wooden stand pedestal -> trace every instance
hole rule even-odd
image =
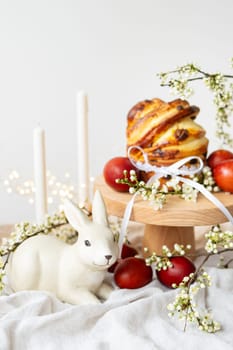
[[[195,245],[194,230],[192,227],[183,227],[163,226],[146,224],[145,226],[143,239],[142,246],[148,248],[148,252],[143,255],[148,256],[154,251],[160,253],[163,245],[167,245],[169,248],[173,248],[175,243],[183,244],[185,246],[189,244],[192,246],[191,253],[194,253],[195,249]]]
[[[130,220],[146,224],[143,239],[143,247],[147,247],[149,251],[148,254],[154,251],[157,253],[161,252],[162,245],[167,245],[172,250],[174,243],[187,245],[191,243],[193,252],[195,251],[194,226],[206,226],[218,224],[226,222],[226,218],[218,208],[201,194],[199,194],[197,202],[188,202],[176,196],[168,196],[167,202],[162,210],[157,211],[153,209],[149,202],[142,200],[140,196],[136,197],[133,208]],[[105,202],[108,214],[119,217],[123,217],[126,206],[131,198],[131,194],[116,192],[107,185],[102,177],[98,177],[95,182],[95,189],[100,189]],[[220,192],[215,195],[233,215],[233,195]]]

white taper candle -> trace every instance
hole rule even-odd
[[[46,172],[45,137],[45,133],[43,129],[39,126],[34,129],[33,135],[34,161],[34,173],[35,195],[35,204],[36,222],[39,224],[43,222],[44,218],[47,213],[47,189]]]
[[[84,204],[89,202],[89,158],[88,135],[88,103],[87,94],[83,91],[79,91],[77,94],[77,143],[78,167],[77,171],[78,175],[77,179],[78,185],[78,201],[80,206],[83,206]]]

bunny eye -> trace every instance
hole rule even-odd
[[[91,246],[91,244],[89,240],[85,240],[84,242],[86,246]]]

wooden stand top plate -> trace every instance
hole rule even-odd
[[[198,195],[197,202],[186,201],[180,198],[176,195],[169,195],[167,201],[162,210],[155,210],[148,201],[144,201],[140,196],[136,196],[130,220],[147,224],[163,226],[171,226],[184,227],[197,226],[214,225],[219,223],[223,223],[228,221],[224,214],[211,202],[199,193]],[[105,201],[108,213],[122,218],[126,207],[132,196],[127,193],[117,192],[109,187],[102,176],[96,178],[95,183],[95,188],[100,190]],[[220,192],[215,194],[215,195],[233,215],[233,195],[224,192]]]

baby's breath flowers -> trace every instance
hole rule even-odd
[[[184,330],[186,330],[187,322],[196,324],[200,330],[210,333],[214,333],[221,329],[220,323],[213,320],[211,314],[207,312],[201,315],[197,308],[197,304],[195,300],[196,295],[199,291],[199,290],[210,286],[211,284],[210,276],[206,272],[202,270],[198,276],[194,272],[188,276],[184,277],[183,281],[178,286],[174,286],[174,288],[178,288],[179,290],[173,302],[167,305],[168,313],[169,317],[178,316],[178,320],[184,320],[185,323]],[[196,281],[193,285],[190,284]]]
[[[212,253],[216,254],[220,251],[219,250],[232,248],[233,250],[233,232],[229,231],[230,230],[222,231],[219,225],[216,225],[212,227],[210,231],[205,234],[205,237],[207,240],[205,247],[205,248],[208,253]]]
[[[122,173],[124,177],[120,179],[116,179],[117,184],[118,183],[127,184],[129,187],[129,193],[132,194],[136,193],[140,194],[143,200],[149,200],[151,204],[152,205],[153,205],[155,209],[161,209],[166,201],[166,196],[168,193],[168,188],[164,185],[161,189],[160,181],[158,180],[154,181],[151,185],[146,184],[144,181],[138,180],[135,170],[131,170],[128,179],[128,173],[126,170]]]
[[[163,269],[164,270],[168,269],[167,268],[172,266],[172,262],[168,259],[174,256],[184,256],[186,252],[187,251],[191,249],[191,245],[187,245],[186,248],[184,245],[178,244],[176,243],[173,250],[170,249],[165,245],[162,246],[162,251],[161,255],[156,254],[156,252],[153,252],[151,256],[147,258],[146,259],[146,264],[149,265],[154,265],[155,269],[159,271]],[[147,248],[145,248],[145,253],[147,250]]]
[[[230,127],[230,117],[233,111],[233,84],[229,80],[233,78],[233,75],[223,74],[218,72],[214,73],[205,72],[197,65],[193,63],[188,63],[172,71],[160,73],[158,75],[162,86],[169,86],[174,94],[184,98],[190,97],[194,92],[193,88],[190,85],[193,81],[202,80],[207,88],[213,93],[213,103],[216,109],[216,136],[219,138],[223,145],[233,146],[233,139],[230,133],[226,129]],[[233,68],[233,59],[231,59],[231,68]]]
[[[146,183],[138,179],[135,170],[131,170],[129,176],[126,170],[123,173],[123,178],[119,179],[115,179],[117,183],[127,184],[129,187],[129,194],[139,193],[144,201],[148,200],[155,210],[162,209],[167,199],[167,195],[178,195],[182,198],[189,201],[196,201],[198,193],[196,189],[189,185],[180,181],[180,180],[175,177],[169,177],[165,178],[166,182],[157,179],[151,183]],[[212,175],[211,168],[205,165],[200,173],[194,175],[190,175],[190,179],[195,182],[202,184],[207,190],[211,192],[216,192],[220,190],[215,183]]]
[[[1,256],[0,257],[0,295],[3,290],[5,285],[4,281],[5,273],[4,266],[4,262]]]
[[[176,316],[185,322],[184,329],[185,330],[188,322],[191,323],[196,324],[200,330],[210,333],[218,332],[221,328],[220,323],[215,321],[212,317],[209,311],[199,313],[196,297],[199,291],[203,289],[211,286],[211,276],[204,270],[203,266],[212,255],[221,255],[226,252],[233,251],[233,232],[229,231],[223,231],[219,225],[215,225],[204,235],[207,240],[205,247],[206,253],[201,255],[205,256],[202,261],[195,271],[188,276],[185,276],[179,285],[173,284],[172,287],[178,290],[174,301],[168,304],[167,308],[169,317]],[[165,270],[173,266],[170,257],[179,256],[189,256],[188,250],[190,250],[191,246],[186,246],[175,244],[172,251],[168,247],[164,246],[163,247],[161,256],[153,252],[151,256],[146,259],[146,264],[154,266],[155,270]],[[229,264],[233,262],[231,258],[227,263],[223,264],[224,259],[222,255],[220,259],[221,263],[219,266],[223,268],[228,268]]]

